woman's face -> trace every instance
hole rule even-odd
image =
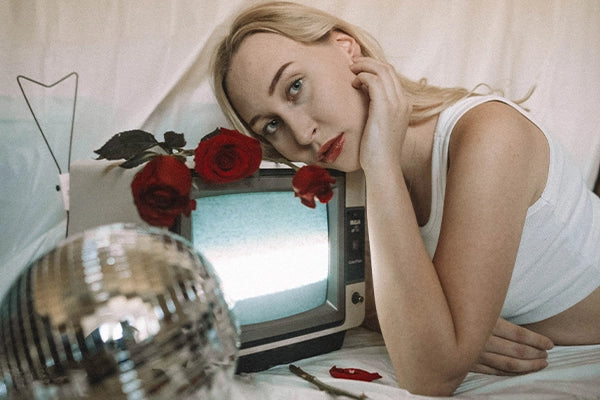
[[[329,39],[323,43],[306,45],[274,33],[257,33],[245,38],[233,59],[226,83],[226,88],[233,106],[254,133],[263,137],[287,159],[349,172],[360,168],[359,159],[360,141],[367,117],[368,99],[364,93],[352,86],[355,76],[349,69],[354,55],[360,55],[360,48],[353,38],[340,32],[332,32]]]

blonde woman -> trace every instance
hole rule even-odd
[[[297,161],[345,171],[363,170],[366,182],[368,223],[374,295],[380,327],[400,386],[416,394],[451,395],[470,370],[503,374],[521,373],[544,368],[546,351],[555,344],[600,344],[600,199],[589,190],[556,141],[516,104],[497,96],[480,96],[460,88],[439,88],[406,79],[387,63],[376,41],[360,29],[319,10],[291,3],[264,3],[241,13],[214,55],[214,87],[221,106],[236,128],[260,139],[269,159]]]

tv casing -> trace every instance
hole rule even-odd
[[[365,193],[364,177],[361,171],[344,174],[330,171],[336,180],[333,199],[328,203],[328,213],[337,233],[330,241],[334,241],[330,263],[331,281],[332,293],[328,293],[328,301],[317,310],[307,312],[301,315],[241,328],[241,348],[239,353],[238,372],[263,370],[269,367],[337,349],[342,345],[345,331],[362,323],[365,314],[364,301],[365,292],[364,273],[365,219],[364,215]],[[68,211],[68,236],[99,226],[114,223],[143,223],[132,200],[130,184],[134,176],[140,168],[130,170],[116,167],[118,163],[102,160],[79,160],[72,163],[69,176],[70,186],[65,207]],[[253,176],[233,184],[209,186],[195,180],[194,196],[217,194],[224,191],[257,190],[291,190],[292,169],[278,168],[272,163],[263,162],[262,168]],[[172,230],[188,239],[191,238],[191,221],[184,216]]]
[[[365,214],[364,210],[365,196],[364,178],[361,172],[345,173],[330,171],[336,182],[333,186],[334,196],[327,205],[330,256],[326,301],[318,307],[301,313],[275,320],[241,326],[241,344],[237,372],[249,372],[262,370],[281,364],[339,349],[343,342],[345,331],[362,324],[365,314],[364,298],[365,294],[364,272],[365,260]],[[288,168],[261,168],[257,173],[248,178],[228,184],[210,185],[195,178],[191,198],[246,192],[292,191],[291,183],[294,171]],[[172,230],[192,242],[192,215],[182,218]]]

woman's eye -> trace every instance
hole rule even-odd
[[[273,135],[276,131],[278,126],[278,122],[276,119],[272,119],[274,120],[271,120],[264,126],[262,131],[263,135],[264,136]]]
[[[302,88],[303,82],[302,78],[295,80],[291,85],[288,90],[288,96],[290,100],[292,100],[296,98],[299,94]]]

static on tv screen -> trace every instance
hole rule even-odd
[[[318,203],[315,210],[303,206],[293,193],[273,191],[228,194],[198,198],[196,210],[192,212],[192,240],[195,247],[212,265],[219,276],[226,296],[234,303],[233,311],[241,325],[265,322],[308,311],[326,302],[329,265],[329,249],[327,207]]]

